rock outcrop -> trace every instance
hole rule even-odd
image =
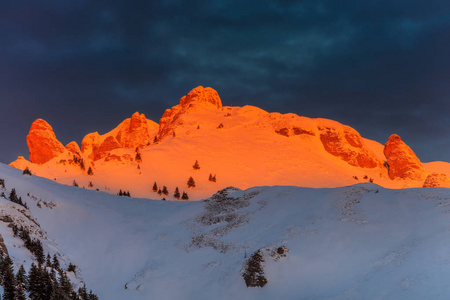
[[[320,133],[320,139],[326,151],[331,154],[340,158],[351,165],[364,168],[374,168],[382,165],[382,163],[371,150],[366,147],[359,133],[351,127],[343,125],[333,127],[319,127]]]
[[[32,163],[36,163],[40,164],[45,163],[53,158],[58,156],[64,152],[65,148],[57,139],[54,132],[52,128],[46,121],[41,119],[38,119],[33,122],[31,126],[30,131],[27,137],[27,143],[29,150],[29,158]]]
[[[68,143],[65,147],[68,151],[78,155],[81,154],[81,151],[78,145],[75,141],[71,141],[73,142]]]
[[[122,122],[121,127],[119,131],[116,136],[117,141],[120,143],[123,148],[134,149],[132,148],[147,146],[150,142],[151,138],[149,134],[148,125],[148,121],[144,114],[140,114],[137,112],[132,115],[132,117]],[[155,127],[157,126],[155,122]]]
[[[427,174],[420,161],[410,147],[404,143],[398,135],[394,134],[389,137],[389,138],[385,145],[384,150],[384,154],[387,160],[387,163],[389,167],[389,177],[392,179],[401,179],[424,180]]]
[[[180,100],[180,105],[183,107],[190,103],[194,101],[198,103],[203,103],[210,104],[215,107],[219,109],[222,108],[222,103],[217,91],[212,88],[208,87],[205,88],[201,86],[198,86],[190,91],[187,95],[182,97]]]
[[[183,123],[182,116],[192,107],[196,104],[199,104],[205,107],[209,107],[217,109],[222,109],[222,103],[217,91],[209,87],[205,87],[199,86],[190,91],[187,95],[182,97],[179,104],[171,108],[166,110],[160,120],[159,125],[158,139],[160,140],[167,136],[172,135],[177,127]]]
[[[87,154],[89,158],[94,159],[96,150],[97,150],[101,142],[101,137],[98,132],[94,132],[86,135],[83,139],[81,145],[81,149],[82,153]]]
[[[437,187],[443,187],[450,188],[450,178],[447,177],[446,174],[440,173],[432,173],[428,175],[423,185],[424,188]]]
[[[122,146],[117,140],[117,139],[112,136],[108,136],[103,142],[94,152],[94,160],[97,160],[102,158],[108,155],[110,151],[114,150],[115,149],[122,148]]]

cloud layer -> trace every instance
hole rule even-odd
[[[89,131],[105,132],[136,111],[142,112],[157,122],[165,109],[176,104],[179,98],[198,85],[211,86],[218,91],[225,105],[256,105],[269,111],[292,112],[305,116],[331,118],[354,127],[364,136],[384,143],[391,133],[397,133],[412,147],[423,161],[438,160],[450,161],[450,107],[448,79],[450,75],[450,2],[438,0],[424,1],[252,1],[42,1],[1,1],[0,7],[0,97],[3,108],[0,112],[1,129],[0,161],[8,163],[18,155],[27,155],[25,137],[32,121],[39,117],[46,119],[54,128],[58,138],[66,143],[74,139],[78,141]]]

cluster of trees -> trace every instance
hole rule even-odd
[[[120,190],[117,194],[117,195],[122,196],[132,197],[130,195],[130,192],[128,191],[124,191],[126,190],[122,191],[120,188]]]
[[[211,173],[210,172],[209,179],[207,179],[211,182],[216,182],[216,173],[213,177]]]
[[[10,257],[1,253],[0,274],[0,281],[4,291],[2,299],[7,300],[24,300],[28,299],[35,300],[98,300],[99,298],[91,291],[88,293],[85,286],[79,288],[77,292],[74,291],[72,284],[65,271],[60,268],[59,263],[55,266],[55,263],[40,264],[36,265],[32,263],[28,276],[22,264],[16,275],[14,271],[13,263]]]
[[[370,178],[366,175],[364,175],[363,179],[368,180],[369,180],[370,183],[373,183],[374,181],[374,179],[372,178]],[[352,177],[356,180],[358,180],[360,179],[356,176],[354,176]]]
[[[35,239],[30,237],[30,233],[27,229],[22,226],[18,227],[17,225],[13,224],[12,227],[13,232],[16,237],[18,236],[21,240],[23,240],[26,248],[34,255],[36,260],[39,264],[43,264],[45,260],[45,256],[42,244],[40,240],[39,239]]]
[[[157,193],[159,194],[157,195],[167,195],[169,194],[168,190],[166,186],[163,186],[163,188],[158,189]]]
[[[5,183],[4,179],[0,179],[0,187],[3,189],[5,189]]]
[[[23,175],[27,175],[31,176],[32,174],[29,168],[28,169],[28,165],[23,171]]]
[[[139,149],[137,146],[135,152],[136,152],[135,159],[138,163],[142,162],[142,159],[140,154]]]
[[[169,194],[168,190],[166,186],[163,186],[161,190],[161,188],[158,188],[158,186],[156,182],[154,182],[152,189],[153,192],[157,192],[159,196],[160,195],[167,195]],[[187,193],[183,191],[183,193],[181,194],[178,187],[176,187],[174,192],[173,197],[176,199],[188,200],[189,198]]]
[[[83,171],[85,170],[84,159],[76,155],[73,155],[73,162],[74,164],[78,164]]]
[[[32,239],[28,230],[22,226],[19,227],[13,223],[12,228],[14,235],[19,237],[23,240],[26,247],[34,256],[38,266],[32,263],[28,277],[22,265],[15,276],[14,273],[11,259],[0,250],[0,283],[4,288],[4,294],[2,299],[19,300],[25,299],[38,300],[98,300],[98,297],[90,291],[88,294],[84,286],[75,292],[65,270],[61,268],[60,263],[55,253],[51,258],[49,252],[45,257],[42,242],[38,239]],[[66,272],[76,272],[76,266],[70,263]],[[27,299],[26,294],[29,295]]]
[[[10,201],[20,205],[28,209],[28,208],[27,204],[23,202],[21,197],[18,197],[16,191],[13,187],[10,193],[9,198]]]

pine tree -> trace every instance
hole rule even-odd
[[[168,190],[166,186],[163,186],[162,193],[162,194],[167,195],[168,195]]]
[[[158,191],[158,187],[156,182],[154,182],[154,184],[152,188],[153,193],[154,192],[157,192]]]
[[[120,189],[119,193],[116,195],[123,196],[123,193],[121,189]]]
[[[153,142],[155,145],[158,141],[157,136],[155,136]]]
[[[16,279],[14,273],[13,267],[13,263],[10,257],[6,256],[3,260],[1,269],[2,273],[3,288],[4,288],[3,300],[15,300],[16,294]]]
[[[31,177],[32,174],[28,167],[28,165],[23,171],[23,175],[30,175]]]
[[[196,160],[194,165],[193,166],[194,171],[195,170],[199,170],[200,168],[198,161]]]
[[[60,264],[58,259],[56,255],[57,254],[54,254],[52,262],[53,263],[53,267],[57,270],[61,269],[60,268]]]
[[[183,191],[182,198],[182,200],[189,200],[188,194],[187,193]]]
[[[74,264],[70,263],[69,264],[67,271],[70,272],[74,272],[72,273],[76,274],[76,266]]]
[[[52,267],[51,257],[49,253],[47,253],[46,260],[46,266],[48,267]]]
[[[195,186],[195,182],[192,176],[191,176],[188,181],[187,184],[188,188],[195,188],[196,184]]]
[[[93,176],[94,174],[91,166],[89,166],[87,173],[88,175]]]
[[[78,185],[76,181],[74,179],[73,181],[73,186],[78,187]]]
[[[84,286],[82,287],[80,287],[78,291],[78,294],[80,298],[80,300],[89,300],[88,295],[86,289],[86,287]]]
[[[35,255],[35,257],[37,261],[39,264],[40,265],[44,264],[45,260],[45,255],[44,253],[42,244],[40,240],[36,239],[33,244],[34,244],[34,248],[33,246],[34,251],[32,251]]]
[[[16,203],[18,199],[17,196],[15,188],[12,188],[12,189],[9,196],[10,201],[14,202]]]
[[[22,264],[18,271],[16,275],[16,281],[18,285],[22,285],[24,287],[28,286],[27,285],[27,279],[26,272]]]
[[[176,187],[174,194],[174,198],[176,199],[180,199],[180,193],[178,187]]]
[[[93,181],[89,181],[88,187],[91,188],[94,186],[92,182]]]
[[[25,300],[27,299],[26,294],[26,290],[28,282],[27,280],[27,276],[25,270],[25,268],[21,265],[16,275],[16,300]]]
[[[31,300],[38,300],[43,299],[40,297],[42,290],[42,286],[40,270],[33,262],[31,266],[29,273],[28,280],[28,285],[27,289],[29,293],[29,296]]]
[[[66,273],[62,270],[60,270],[59,273],[59,285],[63,293],[64,294],[68,296],[69,295],[74,292],[73,291],[72,286],[68,277]]]
[[[135,158],[135,159],[138,163],[142,162],[142,160],[141,156],[139,152],[137,152]]]
[[[161,195],[162,194],[162,190],[160,188],[158,191],[158,195]]]

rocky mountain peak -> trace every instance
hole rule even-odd
[[[190,103],[194,101],[198,103],[206,103],[214,105],[218,109],[222,108],[222,103],[217,91],[210,87],[203,88],[205,87],[201,86],[198,86],[190,91],[187,95],[182,97],[180,100],[180,105],[183,107]]]
[[[389,167],[389,176],[392,180],[397,178],[402,179],[424,180],[426,176],[426,172],[422,165],[422,164],[411,148],[401,140],[400,136],[393,134],[389,138],[385,145],[384,154],[387,160]]]
[[[64,146],[58,141],[52,128],[45,120],[41,119],[37,119],[31,124],[30,131],[27,137],[27,143],[29,150],[29,158],[32,163],[36,163],[40,164],[45,163],[48,161],[64,152]]]

